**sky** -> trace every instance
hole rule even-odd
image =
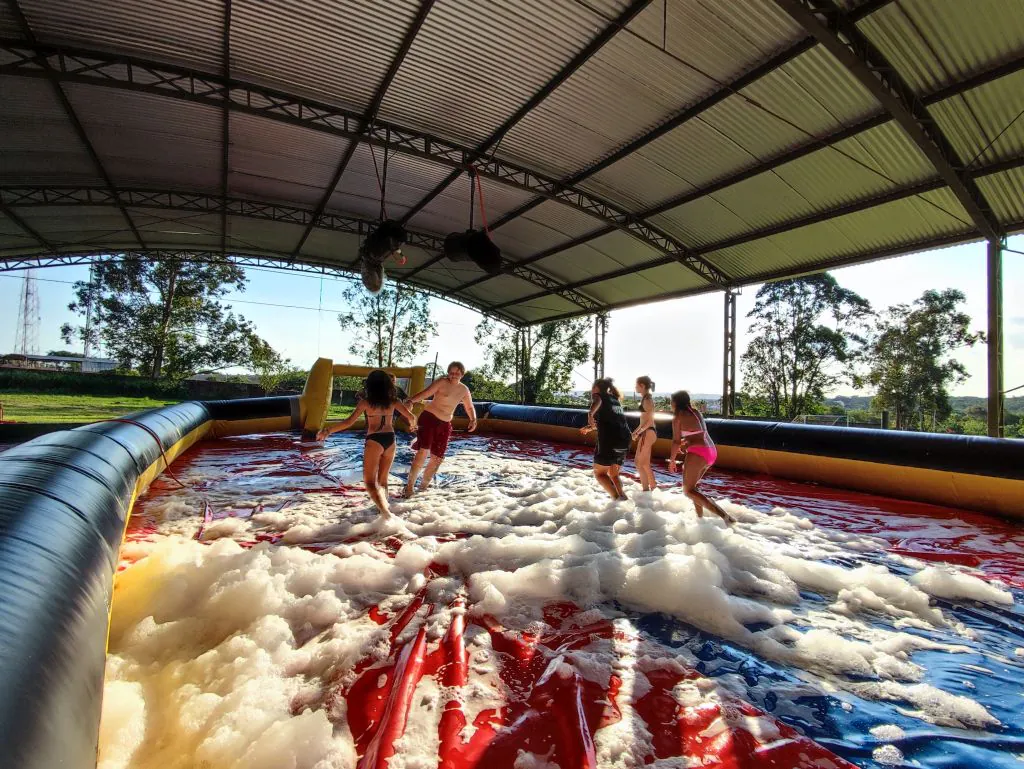
[[[639,375],[652,376],[659,392],[683,388],[702,394],[721,393],[723,295],[716,293],[611,312],[607,341],[605,372],[627,386]],[[253,321],[259,334],[296,365],[307,369],[317,357],[330,357],[336,362],[352,362],[348,349],[350,338],[336,320],[348,281],[263,269],[250,269],[247,291],[229,295],[227,300],[236,311]],[[839,284],[867,298],[876,310],[912,301],[928,289],[959,288],[966,296],[966,309],[976,330],[986,329],[986,252],[984,243],[976,243],[833,270]],[[461,359],[470,369],[483,363],[485,353],[474,341],[474,329],[481,317],[475,312],[434,298],[430,301],[439,332],[414,364]],[[1024,386],[1024,308],[1017,298],[1024,296],[1024,254],[1004,252],[1004,387]],[[61,323],[78,320],[66,307],[72,298],[72,282],[87,278],[88,267],[54,267],[36,271],[41,315],[40,350],[67,349],[59,334]],[[0,353],[13,351],[22,279],[21,273],[0,273]],[[986,395],[986,348],[982,344],[958,353],[971,375],[968,381],[952,389],[955,395]],[[752,309],[759,286],[748,286],[738,298],[738,351],[741,355],[748,341],[746,314]],[[592,376],[592,364],[586,363],[576,369],[574,388],[586,389]],[[1024,235],[1009,239],[1009,248],[1024,251]],[[833,394],[850,394],[851,387],[841,385]]]

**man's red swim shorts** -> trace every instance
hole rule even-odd
[[[418,418],[418,429],[417,436],[412,445],[412,449],[416,451],[426,449],[435,457],[444,457],[452,431],[452,422],[439,420],[435,415],[428,411],[423,411]]]

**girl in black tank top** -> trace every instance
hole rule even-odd
[[[600,379],[595,382],[592,388],[592,404],[588,417],[588,426],[580,430],[585,434],[597,431],[597,440],[594,457],[594,473],[599,484],[615,499],[626,499],[619,474],[631,441],[631,433],[619,399],[619,393],[612,383],[612,379]]]

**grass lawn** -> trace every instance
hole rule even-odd
[[[0,402],[3,406],[3,419],[9,421],[40,423],[57,423],[62,422],[79,423],[103,420],[146,409],[167,405],[177,402],[140,397],[82,395],[66,395],[0,391]]]
[[[82,395],[66,395],[0,391],[0,403],[3,407],[3,418],[7,421],[38,423],[80,423],[98,421],[143,410],[172,404],[178,401],[141,397]],[[327,418],[334,420],[342,419],[352,413],[354,407],[331,405]]]

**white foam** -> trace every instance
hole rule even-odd
[[[872,753],[873,760],[880,764],[888,766],[898,766],[904,761],[904,755],[895,745],[885,745],[874,749]]]
[[[798,670],[808,686],[898,703],[918,718],[945,725],[984,729],[999,723],[976,701],[921,683],[925,670],[912,658],[920,648],[953,655],[963,648],[871,624],[873,616],[894,625],[971,635],[930,602],[931,597],[1013,603],[1009,591],[956,568],[927,566],[908,579],[897,572],[907,565],[896,559],[880,564],[878,540],[831,531],[782,508],[766,513],[724,502],[742,524],[730,529],[714,516],[699,520],[678,488],[637,495],[637,485],[628,480],[629,503],[609,503],[588,471],[465,450],[445,461],[445,484],[391,506],[396,518],[379,521],[363,496],[312,493],[333,486],[327,478],[244,474],[203,476],[205,490],[185,489],[149,502],[145,510],[159,519],[158,534],[121,551],[127,567],[117,578],[103,718],[101,769],[183,768],[201,759],[213,766],[341,766],[355,762],[342,697],[326,703],[324,689],[350,682],[360,658],[383,660],[389,650],[386,631],[365,616],[371,604],[398,612],[424,587],[428,602],[418,614],[430,644],[439,642],[455,612],[451,601],[464,593],[469,616],[492,615],[510,627],[540,626],[546,603],[569,600],[593,610],[586,621],[615,616],[613,601],[635,611],[664,613]],[[637,763],[650,736],[630,704],[651,687],[642,670],[688,660],[681,649],[661,658],[641,644],[627,619],[617,619],[618,638],[565,656],[580,676],[604,684],[614,670],[623,681],[622,723],[600,730],[594,740],[602,765],[622,769]],[[454,695],[423,679],[395,768],[428,765],[436,752],[437,720],[446,700]],[[469,721],[501,700],[501,686],[488,634],[470,624],[465,639],[470,658],[470,684],[457,694]],[[214,520],[196,543],[204,498],[214,508],[257,512]],[[727,725],[748,730],[761,740],[773,740],[772,721],[750,719]],[[316,545],[320,553],[293,547],[238,547],[258,536],[280,536],[284,544]],[[704,701],[713,694],[685,682],[675,691],[678,701]],[[523,751],[516,765],[545,768],[551,758]],[[372,544],[390,537],[402,543],[393,559]],[[446,565],[450,576],[429,580],[423,573],[430,563]],[[800,593],[821,593],[826,602],[807,603]],[[484,477],[500,478],[500,485],[479,485]],[[682,759],[651,766],[686,766]],[[400,642],[418,631],[411,622]]]

